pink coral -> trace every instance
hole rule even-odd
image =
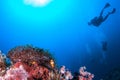
[[[6,73],[3,77],[3,80],[27,80],[27,79],[29,76],[25,69],[24,69],[23,65],[21,65],[18,67],[12,66],[9,70],[8,69]]]
[[[92,80],[93,77],[94,79],[94,74],[92,74],[89,72],[85,71],[86,69],[86,67],[84,66],[82,67],[80,67],[79,72],[80,73],[79,80]]]

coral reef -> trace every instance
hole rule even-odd
[[[5,59],[6,61],[6,56],[4,55],[3,54],[0,50],[0,76],[4,75],[6,70],[6,62]]]
[[[79,72],[80,73],[79,80],[92,80],[93,77],[94,79],[94,74],[92,74],[89,72],[85,71],[86,69],[86,67],[84,66],[82,67],[80,67]]]
[[[36,64],[44,66],[50,69],[54,68],[52,67],[54,66],[50,64],[51,60],[55,60],[54,59],[50,53],[49,52],[39,48],[34,47],[27,45],[25,46],[19,46],[12,49],[8,52],[8,56],[11,60],[13,64],[20,61],[21,62],[22,62],[30,66],[31,66],[35,63],[38,63]]]
[[[78,79],[76,79],[73,77],[71,72],[64,67],[66,66],[62,66],[59,70],[56,64],[54,57],[47,51],[43,49],[34,47],[32,46],[27,45],[25,46],[18,46],[10,50],[7,55],[7,58],[10,58],[11,62],[10,67],[6,61],[6,57],[0,50],[0,80],[93,80],[91,79],[95,76],[89,72],[85,71],[86,67],[81,67],[79,72]]]
[[[74,76],[73,80],[92,80],[94,78],[94,74],[90,74],[92,73],[86,71],[86,67],[84,66],[82,67],[80,67],[79,72],[79,73],[76,72]]]
[[[28,72],[26,72],[26,71],[23,66],[23,65],[18,66],[20,67],[16,67],[14,66],[12,67],[8,70],[7,71],[3,78],[3,80],[27,80],[29,76]]]
[[[13,79],[18,80],[54,80],[56,79],[55,74],[56,76],[56,64],[54,59],[52,55],[47,51],[43,49],[34,47],[32,46],[27,45],[25,46],[18,46],[12,49],[8,52],[7,57],[10,58],[11,62],[12,63],[10,67],[6,65],[6,61],[4,60],[7,58],[3,55],[1,51],[0,52],[0,80],[15,80]],[[52,76],[51,74],[52,72]]]

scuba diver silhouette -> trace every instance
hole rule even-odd
[[[108,45],[107,41],[103,41],[101,42],[102,46],[102,50],[104,51],[107,51],[107,45]]]
[[[108,8],[109,6],[110,8],[110,4],[108,3],[106,3],[106,4],[102,10],[99,16],[100,17],[94,17],[89,23],[88,21],[88,25],[93,25],[97,27],[100,25],[101,25],[101,23],[105,21],[108,17],[109,15],[115,13],[116,9],[114,7],[113,9],[110,13],[109,11],[108,14],[104,17],[102,16],[104,11],[104,9]]]

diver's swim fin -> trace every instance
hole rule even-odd
[[[116,12],[116,9],[114,7],[113,9],[110,13],[112,14]]]
[[[106,8],[110,7],[110,4],[108,3],[107,2],[104,8]]]

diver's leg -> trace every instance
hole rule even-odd
[[[102,16],[104,9],[109,7],[110,5],[111,4],[107,3],[106,4],[102,10],[100,14],[100,16]]]
[[[100,16],[102,16],[104,9],[104,7],[100,13]]]
[[[106,4],[104,7],[104,9],[110,7],[110,5],[111,4],[107,3]]]
[[[100,16],[102,16],[104,11],[104,10],[103,8],[100,14]]]
[[[108,14],[104,17],[103,21],[105,21],[108,17],[109,15],[115,13],[116,11],[116,9],[114,7],[113,9],[110,13],[109,11]]]
[[[104,16],[103,22],[107,19],[110,14],[109,12],[105,17]]]
[[[112,14],[116,12],[116,9],[114,7],[113,10],[110,12],[108,13]]]

